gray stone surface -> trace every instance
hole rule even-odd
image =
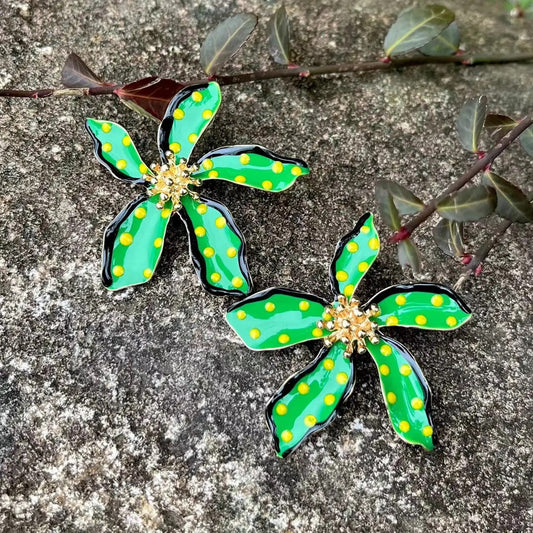
[[[531,228],[517,225],[491,256],[483,276],[462,291],[476,316],[457,333],[397,331],[394,336],[411,348],[433,389],[438,448],[430,455],[395,438],[381,399],[378,376],[368,355],[357,360],[357,387],[339,419],[286,460],[275,458],[263,417],[264,404],[285,378],[313,358],[318,344],[269,353],[253,353],[240,344],[222,317],[231,300],[204,294],[189,263],[186,236],[177,219],[171,226],[162,262],[152,283],[116,294],[105,292],[99,281],[100,242],[104,227],[136,193],[98,166],[82,124],[87,115],[123,123],[148,161],[156,159],[155,124],[130,112],[111,97],[0,101],[0,280],[1,315],[0,424],[0,530],[5,531],[131,532],[158,531],[266,532],[373,531],[531,531],[531,290]],[[276,285],[296,287],[328,297],[327,268],[337,240],[365,210],[373,209],[373,185],[376,178],[394,178],[430,199],[466,168],[470,158],[460,149],[453,130],[456,113],[466,98],[487,93],[492,110],[518,115],[532,109],[532,64],[466,68],[449,66],[416,68],[409,71],[262,83],[224,88],[221,112],[200,143],[197,153],[225,144],[254,142],[307,159],[313,172],[284,194],[273,195],[223,183],[207,184],[205,193],[228,204],[248,240],[250,265],[257,290]],[[128,81],[153,73],[186,81],[201,75],[197,59],[202,37],[219,19],[239,11],[270,12],[273,4],[256,0],[206,1],[3,1],[0,25],[0,83],[5,87],[30,88],[56,86],[66,54],[76,51],[109,80]],[[313,64],[377,57],[387,27],[409,2],[304,0],[287,2],[294,29],[293,45],[299,62]],[[525,51],[533,49],[533,22],[508,19],[499,2],[447,0],[446,4],[456,10],[466,48],[476,51]],[[421,279],[453,284],[461,267],[437,251],[427,224],[415,237],[425,257]],[[392,246],[386,246],[360,289],[363,299],[386,286],[411,279],[398,266]],[[235,69],[268,68],[264,17],[256,34],[234,62]],[[502,156],[496,168],[518,184],[531,189],[532,164],[517,148]],[[474,242],[490,232],[496,221],[488,220],[480,233],[472,226],[467,235]]]

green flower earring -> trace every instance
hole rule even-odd
[[[355,382],[354,355],[368,350],[378,368],[384,398],[394,430],[406,442],[423,446],[427,450],[433,449],[433,426],[430,413],[430,390],[420,368],[404,346],[382,333],[382,328],[390,326],[411,327],[436,330],[454,330],[471,318],[471,311],[457,294],[445,286],[428,283],[392,286],[381,291],[362,306],[353,293],[378,255],[380,244],[371,214],[366,214],[359,220],[354,229],[339,242],[330,270],[330,282],[336,300],[331,304],[317,296],[286,289],[272,288],[247,297],[229,308],[226,320],[248,347],[254,350],[273,350],[315,339],[324,339],[324,347],[312,363],[289,378],[268,403],[266,410],[267,421],[273,437],[275,450],[280,457],[286,456],[310,435],[328,425],[335,417],[339,408],[351,394]]]
[[[159,127],[158,142],[162,163],[147,167],[141,159],[126,130],[116,123],[90,119],[86,120],[86,127],[94,142],[96,159],[118,179],[145,187],[146,191],[128,205],[107,228],[104,238],[102,266],[103,284],[112,291],[147,282],[151,278],[159,261],[170,216],[177,212],[185,224],[189,235],[190,253],[194,267],[204,288],[212,294],[227,294],[241,296],[250,292],[252,284],[247,265],[244,238],[224,204],[199,195],[194,189],[208,179],[221,179],[267,191],[280,192],[291,186],[298,176],[308,174],[308,166],[304,161],[283,156],[256,145],[244,145],[219,148],[209,152],[192,165],[189,161],[190,155],[198,139],[213,118],[220,104],[221,96],[219,85],[215,81],[186,87],[173,98]]]

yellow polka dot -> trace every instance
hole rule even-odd
[[[192,133],[188,136],[188,140],[190,143],[194,143],[196,142],[198,138],[197,134],[193,133]]]
[[[267,302],[265,305],[265,310],[268,312],[273,312],[275,309],[275,304],[271,302]]]
[[[117,266],[114,266],[112,271],[113,275],[117,277],[121,277],[124,273],[124,268],[121,266],[119,265],[115,265]]]
[[[197,91],[194,91],[191,96],[194,102],[198,102],[202,101],[203,97],[201,93]]]
[[[218,171],[214,170],[212,170],[208,173],[208,177],[211,178],[217,178],[219,175]]]
[[[398,325],[399,321],[397,317],[393,316],[391,316],[387,318],[386,323],[387,326],[393,326]]]
[[[235,288],[239,288],[243,286],[244,282],[245,281],[241,278],[236,276],[232,280],[232,284]]]
[[[339,384],[343,385],[347,383],[348,379],[348,375],[344,372],[339,372],[336,377],[336,380]]]
[[[213,112],[211,110],[207,109],[205,110],[204,110],[202,114],[202,118],[205,120],[209,120],[213,116]]]
[[[335,402],[335,396],[332,394],[328,394],[324,397],[324,401],[325,405],[330,406],[334,404]]]
[[[312,331],[312,335],[315,337],[321,337],[323,334],[323,330],[319,328],[314,328]]]
[[[374,251],[379,249],[379,244],[380,246],[379,240],[376,238],[371,238],[368,243],[369,248]]]
[[[221,216],[219,217],[217,217],[215,221],[215,226],[220,229],[226,227],[227,223],[225,217]]]
[[[262,182],[262,187],[267,190],[271,190],[273,186],[273,183],[271,181],[267,180],[266,180]]]
[[[179,120],[183,119],[183,118],[185,115],[184,111],[178,108],[178,109],[175,110],[173,114],[174,119]]]
[[[245,319],[247,315],[245,311],[241,310],[240,310],[238,311],[237,311],[236,315],[239,320],[243,320]]]
[[[282,403],[278,403],[276,407],[276,413],[281,416],[285,415],[287,413],[287,409],[288,410],[286,405]]]
[[[390,372],[390,368],[387,365],[383,364],[382,363],[379,368],[380,373],[385,376],[388,376]]]
[[[208,206],[205,204],[199,204],[196,209],[199,214],[201,215],[205,215],[208,209]]]
[[[405,364],[400,367],[400,373],[404,376],[408,376],[411,374],[412,370],[411,366],[407,364]]]
[[[357,243],[353,241],[351,241],[347,244],[347,248],[350,253],[354,253],[358,251],[359,247]]]
[[[299,309],[302,311],[306,311],[309,309],[310,305],[308,301],[301,301],[299,304]]]
[[[226,253],[228,257],[232,258],[236,257],[236,256],[238,252],[236,248],[232,247],[231,247],[227,249]]]
[[[205,236],[206,232],[205,228],[202,226],[197,226],[194,231],[196,235],[196,236],[201,237]]]
[[[434,295],[431,299],[431,304],[436,307],[441,307],[444,301],[443,297],[440,295]]]
[[[116,165],[118,169],[122,170],[126,168],[127,164],[126,160],[122,159],[121,159],[117,161]]]
[[[424,403],[422,399],[418,398],[413,398],[411,401],[411,406],[416,410],[421,410],[424,405]]]
[[[169,148],[172,152],[176,154],[176,153],[180,152],[181,148],[181,146],[179,143],[175,142],[169,145]]]
[[[429,437],[433,435],[433,429],[430,425],[426,426],[422,429],[422,433],[425,437]]]
[[[306,415],[304,419],[304,424],[308,427],[312,427],[316,425],[317,421],[316,417],[313,415]]]
[[[159,248],[161,248],[163,241],[163,239],[161,238],[156,238],[153,243],[154,247]]]
[[[322,315],[322,318],[327,321],[331,320],[332,319],[332,315],[326,312],[325,311]]]
[[[205,159],[202,163],[202,167],[206,170],[211,170],[213,166],[213,163],[211,159]]]
[[[359,272],[362,272],[360,273],[367,271],[369,267],[369,264],[366,262],[364,261],[359,263],[358,268]]]
[[[323,363],[323,366],[325,370],[330,371],[334,368],[335,364],[333,360],[329,358],[326,358]]]
[[[164,219],[166,219],[171,215],[172,211],[171,209],[167,208],[166,208],[161,211],[161,217]]]
[[[216,272],[213,272],[210,277],[212,282],[216,283],[220,281],[221,280],[221,276],[220,273]]]
[[[392,405],[396,403],[397,399],[396,395],[392,392],[388,392],[386,396],[387,398],[387,402]]]
[[[283,165],[281,162],[277,161],[273,163],[272,167],[272,171],[275,173],[281,173],[283,170]]]
[[[246,182],[246,178],[244,176],[240,175],[239,175],[235,177],[234,180],[239,183],[244,183]]]
[[[146,174],[148,171],[148,167],[143,163],[142,162],[139,166],[139,172],[142,174]]]
[[[293,175],[298,177],[299,176],[302,174],[302,169],[300,167],[296,166],[291,169],[291,172]]]
[[[286,334],[282,334],[278,337],[278,341],[282,344],[287,344],[290,340],[290,339],[289,335]]]
[[[254,328],[250,330],[249,334],[251,338],[255,340],[259,338],[261,334],[260,330],[256,328]]]
[[[108,133],[110,132],[112,127],[111,124],[107,123],[103,123],[101,128],[104,133]]]
[[[215,254],[215,250],[211,247],[205,247],[203,251],[203,255],[209,258],[214,256]]]
[[[241,164],[246,165],[249,163],[250,159],[249,155],[247,154],[242,154],[239,159]]]
[[[409,422],[404,420],[405,421],[401,421],[398,426],[400,431],[404,433],[409,431],[410,427],[410,426]]]
[[[281,440],[286,443],[291,441],[293,439],[293,435],[291,431],[287,430],[284,430],[281,434]]]
[[[137,207],[134,212],[134,216],[139,219],[142,219],[146,217],[147,212],[145,208],[143,207]]]
[[[131,138],[128,136],[124,136],[122,140],[122,144],[127,147],[131,145]]]
[[[396,304],[402,306],[400,305],[404,305],[406,302],[406,297],[403,295],[397,295],[395,299]]]
[[[455,317],[451,316],[449,316],[446,320],[447,325],[451,327],[453,327],[457,325],[457,320]]]
[[[151,269],[147,268],[143,270],[143,276],[148,279],[151,278],[151,277],[153,273]]]
[[[362,226],[360,231],[364,234],[368,234],[370,232],[370,228],[368,226],[364,225],[365,226]]]
[[[383,344],[380,349],[381,354],[385,356],[390,356],[392,353],[392,349],[390,345],[384,344]]]
[[[415,317],[415,321],[417,325],[425,325],[427,322],[427,318],[423,315],[418,315]]]
[[[347,280],[348,278],[348,273],[344,271],[341,270],[336,273],[336,279],[341,282],[343,282]]]
[[[309,392],[309,385],[303,382],[299,384],[297,388],[299,394],[305,395],[306,394]]]
[[[349,284],[347,285],[346,285],[343,291],[343,294],[347,297],[353,296],[352,295],[355,289],[355,287],[353,284]]]
[[[133,236],[129,233],[124,233],[120,236],[119,240],[122,245],[127,246],[131,245],[133,242]]]
[[[107,142],[102,145],[102,151],[108,153],[106,152],[110,152],[112,149],[112,144]]]

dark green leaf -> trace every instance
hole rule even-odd
[[[420,52],[429,56],[436,56],[453,55],[459,50],[460,40],[459,28],[456,22],[452,22],[447,28],[438,35],[430,42],[420,49]]]
[[[403,269],[410,267],[415,275],[417,273],[420,271],[421,260],[420,262],[420,255],[418,249],[415,245],[410,238],[403,240],[398,243],[398,258],[399,262]]]
[[[497,199],[496,213],[502,217],[513,222],[517,222],[524,223],[533,221],[533,207],[524,193],[519,188],[496,174],[492,172],[485,172],[482,179],[483,183],[491,187],[496,191]]]
[[[401,12],[396,21],[391,27],[385,39],[384,45],[385,55],[388,57],[408,52],[422,47],[428,43],[449,26],[454,20],[455,16],[453,12],[442,6],[438,5],[430,5],[425,7],[415,7],[407,9]]]
[[[433,228],[433,236],[436,243],[445,254],[458,258],[464,256],[463,223],[445,219],[441,219],[437,225]]]
[[[379,180],[376,185],[376,189],[381,188],[385,189],[392,197],[392,198],[400,216],[415,214],[419,212],[424,206],[423,202],[408,189],[405,187],[393,181],[387,180]]]
[[[520,143],[522,147],[529,155],[533,157],[533,126],[530,126],[527,130],[522,133],[520,137]]]
[[[79,56],[74,53],[70,53],[63,68],[61,76],[61,81],[64,86],[70,88],[91,88],[110,85],[114,85],[105,82],[91,70]]]
[[[399,230],[401,227],[401,223],[399,214],[392,197],[387,188],[381,185],[384,182],[378,182],[375,189],[376,203],[379,213],[386,225],[395,231]]]
[[[289,19],[284,5],[283,5],[277,9],[268,22],[269,38],[269,47],[270,53],[274,61],[287,66],[290,62],[290,32]]]
[[[447,197],[438,204],[437,209],[438,213],[444,218],[460,222],[475,221],[489,215],[494,211],[497,201],[494,189],[483,185],[479,185],[463,189],[451,197]]]
[[[200,61],[206,73],[210,75],[215,74],[241,47],[247,40],[257,24],[257,16],[250,14],[238,14],[223,21],[208,34],[200,50]]]
[[[460,142],[464,149],[474,153],[479,151],[478,143],[480,134],[484,124],[487,110],[487,98],[484,96],[467,101],[462,108],[457,119],[456,126]]]
[[[498,142],[517,125],[516,121],[508,116],[496,114],[488,114],[485,119],[484,126],[485,129],[493,141]]]

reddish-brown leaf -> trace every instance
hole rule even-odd
[[[64,86],[70,88],[91,88],[103,86],[109,86],[114,84],[105,82],[91,70],[81,58],[76,53],[70,53],[65,62],[61,76],[61,81]]]

